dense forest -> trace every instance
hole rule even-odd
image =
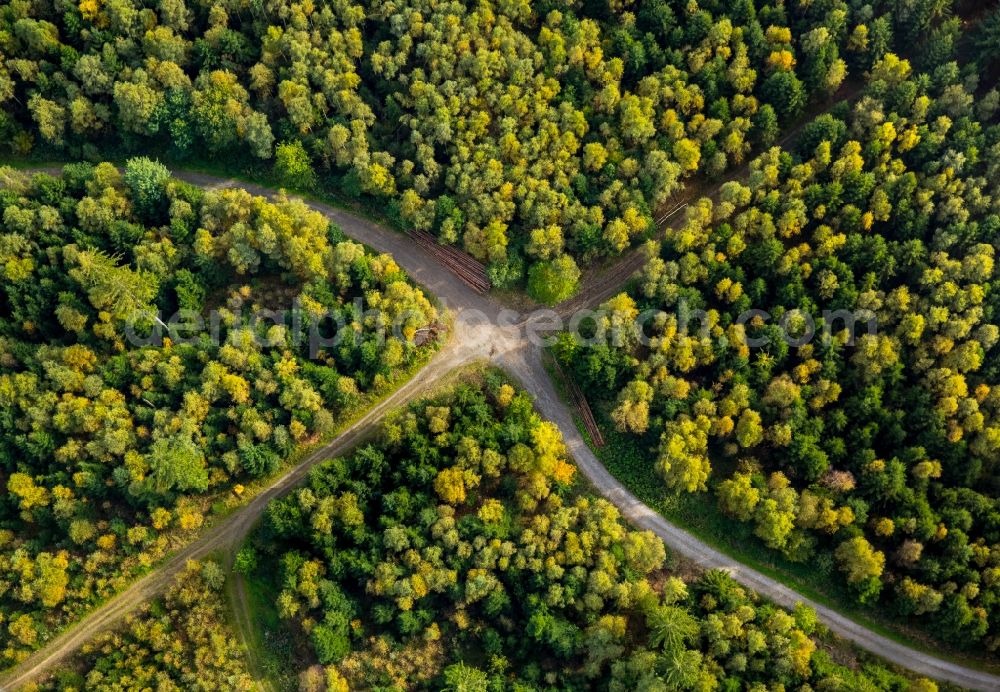
[[[302,202],[281,198],[270,202],[239,189],[204,191],[173,179],[161,164],[135,158],[121,171],[108,163],[67,165],[59,176],[0,171],[0,457],[0,666],[16,662],[69,619],[122,587],[136,571],[147,568],[170,548],[169,532],[197,530],[204,520],[209,497],[243,494],[243,483],[269,475],[298,445],[318,439],[342,417],[384,392],[419,356],[413,332],[436,318],[436,310],[388,256],[370,254]],[[311,354],[313,330],[326,337],[338,316],[344,335],[334,347]],[[186,318],[155,340],[158,324],[179,309]],[[257,309],[287,310],[298,304],[298,318],[265,319]],[[203,313],[205,329],[189,330]]]
[[[999,105],[996,90],[977,98],[975,73],[946,62],[928,74],[889,53],[873,67],[863,98],[807,124],[792,151],[773,148],[753,161],[747,179],[724,184],[716,200],[703,198],[649,250],[650,257],[634,290],[607,303],[607,321],[624,326],[607,345],[591,350],[564,334],[555,352],[589,390],[617,392],[609,406],[609,422],[649,450],[665,485],[679,493],[712,491],[724,513],[753,524],[758,540],[794,561],[810,561],[826,573],[837,569],[862,603],[888,605],[956,645],[1000,647],[1000,400],[995,259],[1000,220],[1000,127],[989,123]],[[640,327],[629,321],[647,308],[664,311]],[[854,317],[825,320],[822,313],[840,310]]]
[[[225,580],[223,568],[215,561],[190,562],[163,598],[145,606],[140,613],[130,616],[119,631],[104,633],[87,643],[72,665],[57,672],[43,683],[29,685],[24,692],[58,691],[63,692],[118,692],[124,690],[155,690],[165,692],[241,690],[248,692],[257,688],[239,651],[239,644],[228,630],[222,591]]]
[[[652,229],[655,214],[692,174],[715,176],[744,161],[753,146],[766,146],[815,99],[831,97],[849,74],[866,70],[889,51],[932,35],[937,53],[952,47],[959,29],[948,0],[905,0],[786,2],[775,0],[558,0],[472,3],[386,0],[313,2],[164,0],[149,4],[127,0],[14,0],[0,9],[0,139],[21,155],[37,151],[101,160],[110,151],[159,151],[173,158],[220,155],[269,161],[285,184],[306,188],[321,174],[341,193],[383,200],[400,222],[433,232],[444,243],[457,243],[486,263],[495,286],[526,285],[536,299],[555,303],[574,292],[582,263],[617,253]]]
[[[665,546],[652,534],[627,528],[612,505],[580,488],[556,427],[538,417],[528,396],[510,385],[503,374],[488,370],[481,378],[465,382],[393,414],[376,441],[313,469],[304,487],[270,505],[263,525],[236,561],[247,573],[277,574],[276,607],[310,642],[322,669],[310,668],[299,684],[302,690],[391,689],[505,690],[570,689],[647,690],[757,690],[798,689],[937,690],[929,680],[910,681],[873,664],[851,670],[834,662],[815,642],[820,630],[813,611],[800,607],[792,614],[761,601],[718,570],[685,581],[664,568]]]
[[[0,5],[0,153],[22,160],[81,160],[51,175],[0,168],[0,661],[10,667],[247,495],[249,487],[392,387],[426,355],[416,335],[438,312],[391,257],[366,251],[301,200],[184,184],[151,158],[244,171],[299,191],[317,190],[372,207],[398,226],[423,230],[483,261],[493,284],[553,305],[576,292],[582,269],[643,243],[647,260],[639,278],[584,327],[598,346],[562,334],[551,351],[662,490],[702,497],[773,555],[813,567],[857,599],[954,645],[990,652],[1000,649],[1000,325],[995,259],[1000,231],[1000,7],[947,0],[220,0],[11,0]],[[426,689],[935,690],[873,664],[844,665],[821,646],[826,635],[807,608],[785,613],[718,573],[671,572],[662,542],[626,527],[611,504],[582,487],[558,433],[501,374],[491,371],[393,415],[377,440],[313,470],[306,486],[275,502],[235,564],[251,579],[275,584],[274,608],[313,654],[300,679],[304,690],[408,687]],[[250,681],[223,618],[218,564],[192,564],[167,597],[87,648],[73,670],[49,682],[57,689],[240,689]],[[346,338],[314,350],[338,323]]]

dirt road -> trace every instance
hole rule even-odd
[[[351,426],[332,442],[318,449],[245,506],[223,520],[105,605],[98,607],[74,627],[53,640],[0,679],[0,689],[13,690],[54,668],[100,631],[108,628],[140,605],[163,592],[189,559],[196,559],[216,550],[229,550],[243,540],[270,501],[292,490],[317,462],[345,453],[375,430],[383,415],[420,395],[458,367],[480,360],[490,360],[509,371],[534,398],[541,415],[558,424],[570,453],[596,490],[616,505],[624,516],[640,528],[651,530],[673,550],[705,568],[721,568],[730,571],[736,580],[781,605],[789,608],[799,601],[813,607],[830,630],[866,649],[914,672],[975,690],[1000,690],[1000,677],[938,659],[874,633],[830,609],[809,600],[780,583],[733,560],[662,518],[615,480],[586,445],[574,423],[572,411],[561,401],[543,365],[541,347],[526,337],[529,325],[551,319],[552,313],[527,319],[474,292],[402,235],[339,209],[310,201],[311,206],[331,218],[349,236],[380,251],[392,253],[399,265],[455,312],[455,328],[450,341],[411,381]],[[257,186],[178,170],[175,176],[205,187],[240,186],[256,194],[270,195],[273,191]],[[623,283],[629,276],[619,274],[618,280]]]

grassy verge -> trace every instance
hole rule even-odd
[[[289,623],[281,620],[277,610],[275,595],[281,591],[277,570],[256,570],[244,580],[247,608],[254,626],[246,633],[245,642],[251,649],[248,653],[255,662],[267,688],[276,690],[293,692],[298,689],[297,671],[310,662],[301,649],[303,642],[296,637]]]

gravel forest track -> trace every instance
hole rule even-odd
[[[834,633],[887,660],[916,673],[975,690],[1000,690],[1000,677],[937,658],[869,630],[832,609],[808,599],[778,581],[736,561],[671,523],[641,502],[608,472],[584,441],[575,424],[572,410],[559,396],[543,362],[543,347],[526,336],[532,323],[545,324],[553,314],[538,314],[527,318],[498,304],[491,297],[478,295],[405,236],[341,209],[317,202],[307,204],[328,217],[349,236],[381,252],[390,252],[401,267],[456,315],[450,340],[411,380],[345,430],[335,440],[315,450],[240,509],[221,520],[124,591],[103,604],[0,678],[0,688],[11,691],[42,675],[70,657],[84,643],[166,589],[188,561],[219,550],[231,553],[251,530],[270,501],[283,495],[300,483],[316,463],[345,453],[376,431],[382,416],[419,396],[462,366],[487,360],[505,369],[531,394],[541,415],[559,426],[569,453],[597,492],[612,502],[634,526],[654,532],[669,548],[705,569],[721,568],[730,572],[736,580],[785,608],[801,602],[815,609],[821,621]],[[206,188],[242,187],[254,194],[273,196],[275,191],[257,185],[186,171],[173,171],[176,177]],[[617,273],[617,290],[628,280],[629,274]],[[562,305],[556,312],[564,315],[568,306]]]

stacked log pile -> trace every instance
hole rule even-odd
[[[475,291],[480,294],[485,294],[491,289],[491,283],[487,275],[485,266],[466,253],[452,246],[440,244],[436,237],[424,231],[410,230],[407,234],[440,263],[451,271]]]
[[[580,413],[584,426],[594,445],[598,447],[604,447],[605,441],[590,407],[585,397],[574,379],[566,376],[560,365],[556,361],[556,367],[561,378],[566,384],[574,404]]]

